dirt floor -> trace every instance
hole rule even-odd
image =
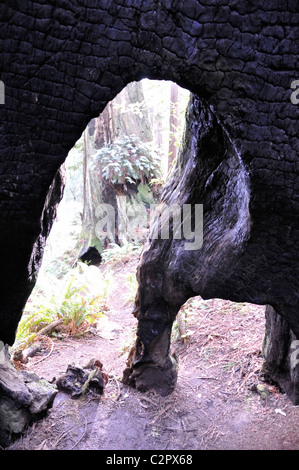
[[[127,281],[129,276],[134,276],[137,262],[133,259],[129,262],[118,265],[113,268],[115,282],[109,297],[107,317],[100,320],[94,330],[81,338],[68,337],[63,340],[53,339],[51,349],[44,351],[30,360],[26,367],[50,381],[64,373],[69,363],[85,366],[91,358],[98,358],[103,364],[103,369],[110,378],[103,395],[99,397],[91,394],[76,400],[59,391],[52,408],[44,419],[31,425],[25,435],[12,445],[10,449],[29,450],[236,450],[299,450],[299,438],[297,431],[299,420],[299,407],[294,406],[285,394],[281,393],[277,387],[264,383],[260,375],[262,363],[261,350],[264,331],[264,307],[218,300],[203,301],[199,298],[192,299],[185,306],[181,317],[186,329],[179,334],[178,323],[173,330],[173,347],[179,358],[179,374],[176,390],[169,397],[160,397],[153,393],[144,394],[122,384],[121,379],[130,347],[133,343],[136,321],[132,314],[133,295],[128,295]]]

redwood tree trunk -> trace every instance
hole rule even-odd
[[[172,83],[171,86],[170,108],[169,131],[170,131],[169,138],[169,143],[168,164],[168,170],[169,172],[177,155],[176,135],[178,124],[178,86],[176,83]]]
[[[100,250],[112,243],[119,243],[118,231],[118,207],[117,194],[112,185],[104,180],[99,180],[96,174],[91,168],[95,152],[99,149],[108,145],[116,139],[124,135],[134,134],[142,140],[148,142],[152,140],[152,129],[149,119],[148,110],[146,106],[141,82],[133,82],[128,85],[113,101],[109,102],[101,114],[90,122],[87,128],[84,132],[84,161],[83,165],[84,191],[84,197],[82,225],[81,248],[80,255],[84,253],[89,246],[94,246]],[[114,238],[109,237],[99,241],[96,234],[95,229],[97,223],[96,210],[97,206],[102,203],[112,205],[115,210],[115,229]]]

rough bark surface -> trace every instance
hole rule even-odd
[[[170,337],[172,324],[180,308],[187,299],[200,294],[203,298],[222,297],[237,301],[244,297],[243,284],[239,295],[237,279],[231,284],[237,264],[246,265],[253,255],[248,244],[252,223],[249,210],[250,192],[248,174],[238,152],[219,122],[214,112],[194,96],[189,107],[187,122],[182,150],[172,178],[166,186],[159,206],[168,208],[178,206],[180,216],[178,239],[174,237],[175,216],[170,220],[166,210],[165,217],[166,226],[170,222],[170,238],[165,240],[153,236],[162,226],[159,209],[157,211],[147,243],[144,247],[138,271],[139,287],[136,302],[136,315],[138,319],[138,341],[127,366],[132,369],[132,375],[125,371],[125,380],[138,388],[145,388],[139,385],[144,368],[147,378],[149,365],[157,371],[162,367],[165,380],[165,392],[174,388],[168,386],[169,381],[165,369],[173,376],[176,368],[174,358],[169,357]],[[184,214],[184,206],[193,208],[193,220],[192,231],[196,230],[199,236],[202,230],[202,240],[197,238],[193,240],[184,236],[188,219]],[[194,213],[196,205],[204,207],[203,227],[199,227],[201,216]],[[144,382],[151,384],[149,380],[145,378]]]
[[[179,183],[182,193],[169,188],[170,200],[204,203],[204,244],[200,251],[188,254],[177,241],[168,241],[145,250],[139,273],[141,283],[138,300],[139,337],[133,366],[156,361],[163,367],[168,360],[168,339],[170,326],[180,304],[190,296],[196,294],[271,305],[285,320],[298,338],[299,223],[298,108],[290,101],[292,81],[299,78],[298,53],[299,14],[297,1],[241,2],[233,0],[199,1],[153,0],[82,1],[34,2],[1,2],[0,9],[1,79],[5,86],[5,104],[0,105],[0,133],[1,163],[0,187],[1,233],[0,256],[4,280],[1,284],[0,339],[12,345],[23,307],[33,286],[32,274],[43,251],[41,235],[49,188],[58,169],[90,120],[98,115],[115,95],[130,82],[144,77],[172,80],[195,94],[189,125],[192,138],[187,139]]]
[[[287,323],[282,316],[278,315],[271,306],[267,306],[266,311],[266,331],[263,346],[263,354],[265,361],[263,367],[263,374],[266,380],[273,381],[278,384],[283,391],[290,397],[294,405],[299,405],[299,341],[289,327]]]

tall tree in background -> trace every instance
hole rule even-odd
[[[148,105],[149,114],[153,133],[153,141],[155,145],[159,149],[164,179],[166,179],[173,161],[177,157],[178,149],[185,123],[185,112],[189,100],[190,92],[169,81],[159,81],[143,79],[144,95]]]
[[[148,110],[143,91],[142,82],[134,82],[127,85],[120,94],[115,97],[113,101],[109,102],[101,115],[90,122],[88,126],[93,142],[94,149],[102,148],[112,142],[117,138],[126,135],[134,135],[139,138],[144,142],[148,142],[152,141],[152,130],[148,114]]]
[[[88,128],[90,132],[90,135],[93,135],[92,143],[94,148],[100,148],[106,145],[114,139],[115,133],[114,126],[113,113],[114,109],[113,102],[109,102],[106,106],[102,113],[96,118],[89,123]]]
[[[105,148],[109,151],[108,146],[123,136],[133,135],[142,142],[152,142],[153,136],[146,103],[141,82],[133,82],[128,85],[113,101],[108,104],[100,116],[91,121],[84,133],[83,188],[84,195],[82,221],[81,253],[85,251],[89,246],[96,246],[100,251],[102,247],[96,235],[95,230],[97,221],[96,212],[98,206],[103,203],[109,204],[115,208],[115,213],[116,217],[115,224],[117,229],[118,223],[117,196],[124,195],[134,186],[138,186],[138,181],[124,184],[113,184],[111,178],[99,179],[99,173],[95,171],[94,161],[96,152]],[[107,241],[119,242],[117,230],[116,229],[115,239]],[[111,160],[111,171],[113,163]]]
[[[177,141],[178,121],[178,110],[179,104],[178,100],[179,92],[179,88],[177,84],[172,82],[170,89],[170,101],[169,124],[169,140],[168,163],[168,173],[170,171],[174,161],[176,158],[178,145]]]

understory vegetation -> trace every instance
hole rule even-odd
[[[20,343],[27,346],[33,340],[40,329],[57,320],[61,320],[61,324],[66,332],[77,334],[98,318],[105,314],[106,308],[106,298],[108,286],[107,280],[101,280],[97,289],[92,286],[89,271],[89,267],[83,263],[78,263],[78,265],[67,273],[59,282],[55,282],[54,276],[48,277],[44,274],[45,277],[40,279],[41,283],[37,284],[24,313],[18,329],[17,340],[16,345],[20,347]],[[48,281],[52,283],[52,294],[49,293],[49,289],[45,289],[45,285]]]
[[[136,257],[140,250],[140,246],[128,244],[122,247],[116,245],[104,251],[102,269],[78,261],[75,267],[70,268],[62,277],[59,263],[56,275],[53,270],[42,269],[39,276],[38,281],[27,304],[18,328],[16,341],[14,345],[14,351],[29,347],[40,336],[40,331],[45,328],[48,335],[61,339],[69,335],[78,337],[90,332],[90,328],[105,316],[109,315],[109,309],[106,303],[114,287],[113,269],[123,263],[127,263],[132,257]],[[127,280],[128,301],[133,302],[137,288],[136,276],[128,275]],[[52,325],[54,329],[46,328]]]

